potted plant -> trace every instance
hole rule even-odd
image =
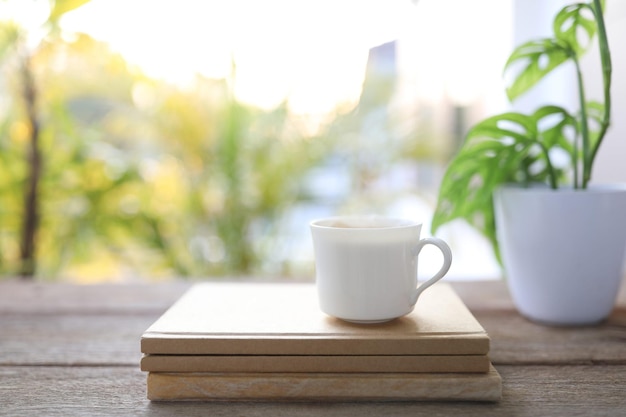
[[[531,114],[508,112],[484,119],[470,129],[463,145],[448,167],[442,182],[432,225],[433,234],[442,225],[454,219],[464,219],[481,231],[493,245],[498,259],[502,263],[512,297],[519,311],[528,318],[545,323],[575,325],[596,323],[606,318],[612,310],[622,277],[623,260],[626,243],[626,187],[620,185],[602,186],[590,184],[594,159],[610,124],[611,108],[611,59],[603,16],[604,0],[595,0],[566,6],[553,18],[554,37],[526,42],[515,49],[506,63],[504,73],[508,79],[506,92],[511,101],[526,93],[554,69],[566,63],[574,64],[577,82],[571,87],[578,92],[578,109],[574,112],[556,105],[544,105]],[[603,81],[603,102],[588,101],[579,58],[597,38]]]

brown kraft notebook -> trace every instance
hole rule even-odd
[[[448,284],[438,283],[423,293],[412,313],[386,323],[365,325],[353,324],[326,315],[318,308],[316,291],[314,284],[257,283],[199,283],[191,288],[142,335],[141,349],[144,354],[175,355],[419,355],[486,355],[489,351],[489,336]]]
[[[330,355],[326,356],[294,355],[255,356],[247,355],[232,356],[212,355],[145,355],[141,361],[141,370],[151,372],[242,372],[265,373],[337,372],[342,373],[379,372],[405,373],[464,372],[485,373],[489,371],[490,363],[488,355],[384,355],[376,356],[366,355],[358,356],[348,355],[340,356]]]

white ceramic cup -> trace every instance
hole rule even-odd
[[[321,310],[327,314],[348,321],[362,323],[384,322],[406,315],[412,311],[421,293],[443,277],[449,270],[452,258],[451,250],[445,242],[437,238],[420,238],[421,224],[409,220],[383,217],[336,217],[312,221],[310,225],[315,253],[316,282]],[[433,277],[418,286],[417,272],[418,256],[422,248],[429,243],[439,248],[443,255],[443,265]]]

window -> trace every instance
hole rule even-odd
[[[524,25],[529,14],[550,18],[558,6],[538,1],[464,0],[289,1],[93,0],[61,17],[59,34],[41,28],[48,14],[47,2],[10,0],[0,3],[1,16],[11,16],[25,31],[38,89],[45,168],[40,189],[42,214],[37,249],[39,274],[80,280],[237,274],[312,276],[312,252],[307,224],[310,219],[335,213],[372,212],[422,219],[427,230],[442,173],[468,127],[477,120],[507,108],[500,72],[512,46],[550,25]],[[17,161],[3,167],[0,201],[4,209],[0,248],[2,274],[13,274],[19,267],[22,188],[29,168],[24,153],[28,134],[20,104],[15,62],[3,56],[0,87],[7,98],[0,103],[4,157]],[[497,277],[500,273],[486,242],[465,224],[453,224],[441,232],[455,253],[451,279]],[[437,267],[437,259],[421,265],[424,275]],[[624,6],[608,4],[624,16]]]

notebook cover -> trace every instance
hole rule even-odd
[[[262,373],[149,373],[147,380],[147,395],[149,400],[158,401],[196,400],[201,401],[235,400],[268,401],[373,401],[416,401],[420,400],[435,401],[443,400],[448,401],[458,400],[467,401],[499,401],[502,394],[502,378],[492,366],[488,373],[430,373],[412,374],[382,373],[335,374],[329,373],[274,374]]]
[[[479,372],[487,373],[491,364],[487,355],[381,355],[377,356],[367,355],[360,356],[348,355],[341,356],[331,355],[323,356],[301,355],[274,355],[270,356],[250,355],[227,356],[223,355],[145,355],[141,361],[141,370],[151,372],[243,372],[264,373],[341,372],[348,373],[371,372],[415,373],[454,372]]]
[[[412,313],[386,323],[363,325],[350,323],[325,315],[318,307],[316,288],[313,284],[257,283],[198,283],[191,288],[142,335],[141,350],[146,354],[193,355],[453,355],[486,355],[489,350],[489,336],[449,285],[445,283],[435,284],[423,293]]]

